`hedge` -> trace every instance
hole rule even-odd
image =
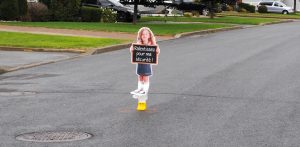
[[[84,5],[81,9],[81,20],[84,22],[99,22],[101,21],[102,9],[90,7],[86,7]]]
[[[245,9],[249,12],[251,13],[255,13],[255,6],[245,3],[240,3],[239,6],[240,9],[244,8]]]

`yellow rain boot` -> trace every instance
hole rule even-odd
[[[145,111],[147,106],[146,107],[146,102],[138,102],[137,110],[140,111]]]

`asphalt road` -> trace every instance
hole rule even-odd
[[[161,53],[159,59],[159,65],[153,67],[154,74],[151,78],[148,111],[139,113],[135,110],[137,101],[131,98],[130,91],[137,87],[137,77],[135,73],[135,65],[130,64],[130,54],[128,49],[65,61],[0,75],[0,146],[27,147],[53,146],[70,147],[117,147],[121,146],[132,147],[163,147],[167,146],[176,147],[300,147],[300,49],[299,45],[300,35],[300,22],[257,27],[218,33],[202,36],[196,36],[168,41],[160,42]],[[30,132],[61,131],[81,131],[93,134],[91,139],[79,141],[60,143],[36,143],[19,141],[15,139],[17,135]]]

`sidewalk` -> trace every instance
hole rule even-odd
[[[125,33],[121,32],[115,33],[117,32],[109,32],[97,31],[79,30],[61,29],[57,29],[38,27],[26,27],[14,26],[0,25],[0,31],[20,32],[28,33],[41,34],[61,35],[68,36],[79,36],[86,37],[105,38],[125,39],[130,39],[135,40],[136,38],[136,34]],[[156,36],[157,40],[161,41],[162,40],[166,40],[171,39],[174,37],[172,36]]]

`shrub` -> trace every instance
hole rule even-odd
[[[221,4],[221,10],[223,11],[227,11],[227,4]]]
[[[261,13],[267,13],[267,7],[263,5],[262,5],[258,7],[258,12]]]
[[[199,17],[200,13],[199,15],[199,11],[192,11],[191,14],[192,12],[192,16],[194,16]]]
[[[81,20],[85,22],[100,22],[101,20],[102,9],[90,7],[86,7],[84,5],[81,9]]]
[[[31,21],[48,21],[49,19],[49,13],[48,9],[46,5],[42,3],[29,3],[28,6],[28,13]]]
[[[226,11],[233,11],[234,9],[234,7],[229,5],[226,6]]]
[[[26,15],[22,16],[20,16],[19,20],[24,22],[28,22],[31,21],[31,18],[29,14],[27,13]]]
[[[184,17],[192,17],[194,15],[192,13],[188,12],[184,12],[183,16],[184,14]]]
[[[0,19],[7,20],[16,20],[19,16],[18,0],[2,0],[0,7],[0,15],[1,13]]]
[[[239,6],[238,4],[240,11],[242,9],[246,9],[247,11],[251,13],[255,13],[255,6],[245,3],[239,3]]]
[[[239,8],[238,11],[239,12],[247,12],[247,10],[243,8]]]
[[[222,8],[223,5],[222,5],[218,3],[216,4],[215,13],[221,13],[223,11]]]
[[[247,10],[248,11],[251,13],[255,13],[255,6],[251,5],[250,5]]]
[[[114,10],[106,8],[103,8],[102,11],[102,16],[101,18],[102,22],[106,22],[111,23],[116,22],[117,16],[117,12],[114,11]]]

